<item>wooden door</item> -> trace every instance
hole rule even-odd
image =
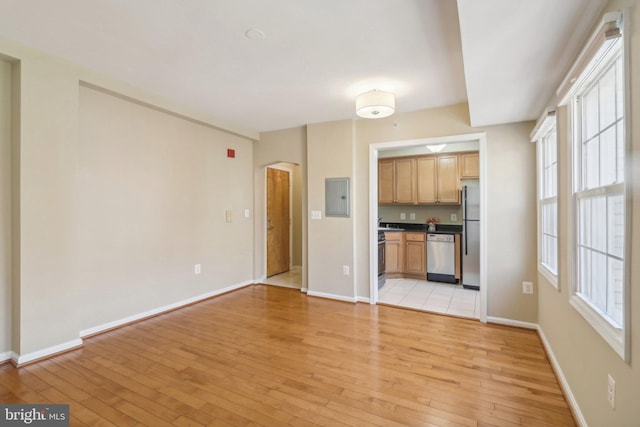
[[[290,262],[290,173],[286,171],[267,167],[267,277],[282,273],[289,270]]]
[[[452,155],[438,156],[437,179],[437,195],[438,203],[451,204],[460,204],[459,172],[458,171],[458,155]]]
[[[432,156],[432,157],[419,157],[416,162],[417,176],[417,202],[423,204],[431,204],[436,203],[436,158]]]

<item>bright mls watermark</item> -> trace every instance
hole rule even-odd
[[[9,426],[27,426],[50,427],[69,427],[69,404],[0,404],[0,427]]]

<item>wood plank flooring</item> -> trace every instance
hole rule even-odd
[[[83,348],[17,369],[10,364],[0,365],[0,403],[70,403],[71,425],[104,426],[219,426],[527,426],[576,426],[536,333],[532,331],[383,306],[345,303],[307,296],[296,290],[264,285],[254,285],[182,309],[87,339]]]

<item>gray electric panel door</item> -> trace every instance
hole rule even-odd
[[[350,217],[350,204],[349,177],[344,178],[325,178],[325,217]]]

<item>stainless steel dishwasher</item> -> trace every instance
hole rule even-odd
[[[448,234],[427,234],[427,280],[432,281],[452,283],[456,283],[455,274],[455,246],[454,235]]]

